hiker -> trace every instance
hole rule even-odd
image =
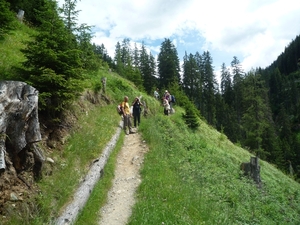
[[[163,96],[163,101],[164,113],[165,115],[169,115],[170,107],[168,100],[164,97]]]
[[[168,92],[168,100],[170,107],[170,111],[172,114],[173,110],[173,103],[172,94],[171,96],[170,92]]]
[[[157,87],[156,90],[154,92],[154,97],[157,99],[159,99],[159,92],[158,94],[159,89]]]
[[[130,133],[134,133],[132,132],[131,123],[131,115],[132,117],[130,110],[130,108],[128,102],[128,96],[126,96],[125,95],[124,100],[121,104],[122,114],[123,112],[123,118],[124,122],[123,127],[124,130],[127,135]]]
[[[170,97],[171,99],[170,92],[169,94],[168,90],[165,90],[164,96],[166,100],[167,99],[168,102],[170,102]]]
[[[136,97],[132,104],[133,108],[133,112],[134,124],[135,129],[138,121],[138,127],[140,124],[140,120],[141,110],[141,106],[143,106],[143,104],[141,103],[139,98],[137,97]]]

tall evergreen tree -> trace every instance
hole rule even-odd
[[[158,64],[158,72],[159,76],[160,88],[166,87],[164,88],[166,88],[174,81],[179,83],[180,81],[180,68],[178,54],[176,49],[174,45],[170,40],[171,39],[165,39],[165,40],[161,45],[160,52],[158,55],[158,60],[157,58]]]
[[[243,128],[243,132],[245,133],[245,137],[242,141],[244,145],[249,147],[252,151],[256,152],[260,157],[266,159],[267,152],[262,148],[263,136],[267,129],[270,125],[269,120],[270,109],[268,108],[267,95],[267,90],[263,82],[260,78],[260,75],[253,71],[248,74],[244,80],[244,91],[248,95],[244,95],[243,102],[245,108],[245,112],[243,114],[242,124]]]
[[[80,10],[76,10],[77,0],[65,0],[65,2],[62,7],[62,8],[58,9],[63,13],[63,20],[67,29],[70,33],[75,33],[78,31],[77,20]]]
[[[137,46],[137,43],[134,43],[133,59],[133,65],[135,68],[139,68],[140,62],[140,52]]]
[[[232,80],[230,72],[227,68],[224,62],[221,67],[221,93],[223,97],[225,102],[230,105],[232,105],[233,101],[233,87]]]
[[[281,77],[280,70],[279,72],[278,68],[272,72],[270,77],[269,84],[269,89],[270,87],[269,93],[270,103],[272,111],[274,115],[273,117],[275,117],[278,115],[279,111],[279,107],[283,101],[282,97],[283,93],[283,81]]]
[[[139,66],[143,80],[143,85],[145,89],[148,94],[151,94],[153,90],[156,85],[155,72],[156,65],[154,57],[150,54],[148,54],[145,46],[143,42],[141,48],[139,55],[139,62],[140,62]]]
[[[183,62],[183,79],[182,84],[184,91],[189,98],[194,102],[197,98],[197,94],[200,94],[198,93],[200,82],[200,70],[198,66],[194,56],[192,54],[186,55],[188,54],[185,54]]]
[[[115,47],[114,62],[114,63],[116,66],[116,72],[118,73],[122,76],[125,76],[123,75],[124,73],[123,74],[124,67],[124,63],[123,65],[122,58],[121,45],[118,41]]]
[[[213,71],[212,60],[210,53],[207,51],[205,52],[204,52],[202,56],[203,62],[202,68],[203,84],[203,109],[201,110],[202,114],[206,119],[209,124],[214,125],[215,125],[216,120],[215,115],[216,111],[215,98],[215,93],[217,92],[216,87],[216,81],[215,76]]]
[[[76,33],[76,37],[78,45],[78,49],[79,49],[81,53],[80,56],[82,63],[83,68],[90,71],[95,71],[100,68],[102,64],[102,60],[100,56],[96,55],[92,44],[91,43],[92,36],[91,31],[91,27],[86,25],[87,24],[81,24],[79,28],[78,27],[78,32]]]
[[[106,48],[105,47],[103,43],[100,46],[95,44],[94,42],[93,45],[94,53],[100,57],[103,61],[107,63],[110,68],[115,69],[115,65],[112,58],[109,55]]]
[[[236,137],[235,139],[240,140],[242,139],[241,133],[242,134],[241,126],[241,122],[243,114],[243,107],[242,103],[243,93],[243,85],[244,73],[243,71],[240,63],[236,56],[235,57],[234,55],[232,63],[231,61],[231,67],[233,78],[233,93],[234,97],[232,105],[232,107],[236,116],[236,120],[235,118],[237,130],[235,133]]]
[[[59,119],[60,113],[81,93],[82,89],[79,81],[82,79],[82,72],[81,67],[80,52],[70,41],[73,37],[65,27],[63,21],[58,17],[57,5],[55,1],[49,0],[38,14],[38,18],[41,24],[36,35],[33,40],[28,42],[26,49],[22,50],[27,60],[24,63],[23,77],[20,78],[38,89],[40,93],[39,97],[40,109],[48,113],[48,115],[53,119]]]
[[[101,59],[95,55],[93,47],[91,43],[92,36],[91,31],[92,27],[85,24],[78,25],[77,20],[80,10],[76,10],[77,0],[65,0],[64,6],[58,10],[64,15],[62,17],[65,24],[66,28],[70,33],[74,35],[74,39],[70,40],[81,52],[80,56],[82,63],[83,68],[87,70],[96,70],[100,67],[101,63]]]

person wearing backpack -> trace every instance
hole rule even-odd
[[[140,124],[140,120],[141,110],[141,106],[143,106],[143,104],[141,103],[139,98],[137,97],[136,97],[132,104],[133,108],[133,112],[134,124],[135,129],[137,126],[136,126],[138,122],[138,127]]]
[[[123,119],[124,123],[123,124],[123,128],[126,134],[128,135],[129,133],[133,133],[132,130],[131,120],[131,116],[130,107],[128,103],[128,96],[126,96],[125,95],[124,100],[121,104],[121,107],[123,115]]]

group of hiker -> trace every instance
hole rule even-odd
[[[132,103],[130,107],[128,101],[128,96],[125,96],[123,101],[120,106],[120,113],[123,117],[124,125],[123,123],[123,128],[126,134],[134,133],[133,129],[132,128],[131,119],[132,115],[134,119],[134,128],[137,128],[140,124],[141,106],[143,106],[143,104],[141,102],[139,97],[136,97]],[[132,110],[131,108],[132,106]]]
[[[122,115],[124,123],[123,128],[126,134],[134,133],[134,128],[136,129],[140,124],[141,118],[141,114],[142,108],[140,107],[145,105],[141,102],[139,97],[135,97],[135,98],[131,105],[128,103],[129,99],[128,96],[125,96],[123,101],[118,107],[119,114]],[[170,113],[174,113],[173,103],[175,102],[175,97],[172,95],[166,90],[162,98],[162,104],[164,108],[164,115],[169,115]],[[159,91],[158,87],[154,92],[154,97],[159,100],[160,96],[158,91]],[[132,116],[134,123],[132,128],[132,125],[131,120]]]
[[[174,108],[173,107],[174,102],[175,104],[175,99],[174,95],[171,95],[168,90],[165,90],[165,91],[162,98],[162,104],[164,108],[164,115],[168,115],[175,112]],[[160,97],[159,93],[159,89],[157,88],[154,92],[154,97],[159,100]]]

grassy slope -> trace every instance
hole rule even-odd
[[[144,167],[142,171],[143,180],[137,195],[138,201],[133,210],[133,214],[129,224],[198,224],[300,224],[300,185],[268,163],[261,161],[261,176],[263,183],[263,188],[258,190],[253,183],[240,176],[239,164],[250,160],[250,153],[229,142],[226,137],[203,122],[198,131],[193,133],[188,130],[181,118],[182,110],[176,106],[176,114],[169,117],[163,116],[162,110],[157,101],[139,91],[128,81],[121,79],[118,75],[102,70],[87,81],[86,86],[92,90],[99,83],[102,76],[107,76],[107,95],[114,104],[110,106],[98,107],[88,104],[84,109],[92,109],[87,113],[83,110],[79,110],[79,104],[74,107],[81,114],[79,124],[81,128],[73,132],[66,144],[63,152],[51,151],[50,157],[54,158],[56,162],[51,176],[46,176],[40,184],[42,191],[39,200],[40,206],[34,213],[34,218],[16,218],[14,225],[22,220],[23,224],[34,224],[49,223],[51,217],[56,216],[59,210],[68,200],[72,195],[72,191],[76,186],[92,160],[100,154],[103,147],[112,135],[119,120],[115,108],[116,103],[121,101],[125,93],[131,100],[136,96],[143,95],[153,115],[143,119],[140,129],[150,148],[150,152],[146,155]],[[88,204],[88,210],[84,210],[77,224],[92,224],[96,224],[96,217],[91,218],[105,201],[105,193],[108,189],[113,175],[115,152],[106,170],[106,176],[101,180]],[[6,51],[6,56],[0,55],[0,70],[10,71],[8,64],[15,65],[24,59],[17,49],[21,46],[19,37],[29,37],[23,32],[19,31],[6,40],[13,44],[0,43],[0,49]]]
[[[22,24],[15,23],[16,30],[10,31],[10,34],[5,36],[5,40],[0,40],[0,80],[9,79],[11,79],[11,76],[13,72],[13,67],[16,66],[20,66],[21,64],[25,59],[25,57],[20,53],[20,49],[24,47],[24,41],[28,41],[30,38],[30,34],[31,34],[35,33],[33,32],[35,31]]]
[[[180,117],[180,111],[177,107],[175,116],[166,117],[159,115],[145,121],[142,126],[142,132],[149,145],[151,150],[147,155],[142,173],[143,181],[140,187],[138,196],[139,202],[136,204],[130,224],[179,224],[300,224],[300,185],[266,162],[260,161],[261,169],[262,189],[257,189],[256,185],[241,176],[239,167],[242,162],[249,162],[251,154],[243,149],[236,146],[227,140],[225,136],[221,134],[203,122],[198,131],[191,133],[185,126]]]

